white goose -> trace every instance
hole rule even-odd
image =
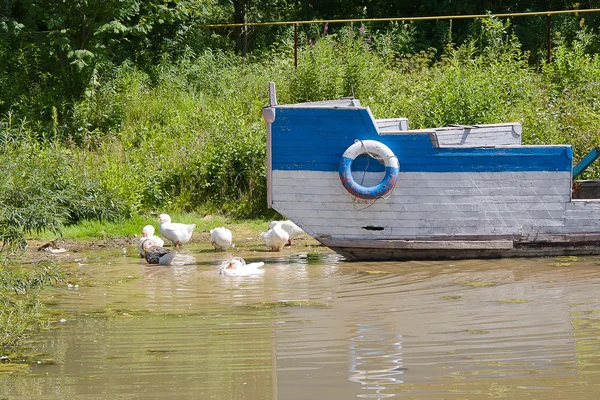
[[[142,248],[143,242],[148,239],[152,241],[156,245],[161,247],[164,246],[164,241],[160,238],[154,234],[155,230],[154,226],[150,225],[146,225],[142,230],[142,236],[139,241],[137,247],[140,257],[144,257],[144,252]]]
[[[175,246],[177,248],[181,245],[188,242],[191,239],[193,231],[196,226],[195,224],[172,223],[170,215],[164,214],[160,214],[158,218],[159,223],[159,227],[161,235],[170,240]]]
[[[266,232],[262,232],[260,235],[261,238],[264,238],[265,242],[269,248],[273,251],[280,251],[285,245],[289,240],[289,234],[282,228],[281,223],[276,221],[270,229]]]
[[[220,267],[218,274],[226,276],[246,276],[264,274],[264,270],[261,268],[264,266],[264,262],[257,262],[246,264],[245,260],[240,257],[235,257],[223,262]]]
[[[218,227],[210,231],[210,242],[213,247],[217,250],[227,250],[232,244],[232,232],[228,229],[224,227]]]
[[[280,223],[282,228],[287,232],[289,236],[289,240],[288,242],[290,245],[293,244],[293,239],[303,233],[305,232],[298,226],[293,222],[289,220],[285,220],[287,221],[273,221],[269,223],[269,228],[272,228],[276,223]]]

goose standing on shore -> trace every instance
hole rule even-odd
[[[164,246],[164,241],[160,238],[154,234],[155,230],[154,226],[150,225],[146,225],[142,230],[142,236],[139,241],[137,247],[140,257],[144,257],[144,253],[142,247],[144,241],[148,239],[152,240],[154,244],[161,247]]]
[[[228,276],[246,276],[264,274],[264,270],[261,268],[264,266],[264,262],[256,262],[247,264],[243,258],[239,257],[235,257],[223,262],[220,267],[218,274]]]
[[[218,227],[210,231],[210,242],[213,247],[217,250],[226,250],[232,246],[232,232],[228,229],[224,227]]]
[[[195,224],[191,224],[175,223],[171,222],[171,217],[167,214],[160,214],[158,218],[160,232],[162,236],[163,236],[172,242],[176,248],[179,248],[182,244],[187,243],[191,239],[193,231],[196,226]]]
[[[285,220],[287,221],[273,221],[269,223],[269,228],[271,228],[277,223],[281,224],[281,227],[288,233],[289,237],[288,244],[292,245],[293,243],[293,239],[298,236],[304,232],[300,227],[290,220]]]
[[[168,250],[161,246],[156,245],[151,239],[146,239],[142,242],[142,246],[141,246],[144,257],[149,264],[170,265],[177,254],[176,250]]]
[[[275,221],[271,228],[266,232],[261,232],[260,237],[264,239],[268,247],[273,251],[280,251],[285,245],[289,240],[289,235],[282,227],[280,221]]]

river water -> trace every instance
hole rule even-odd
[[[290,247],[279,253],[260,251],[218,253],[189,246],[176,267],[150,266],[133,254],[123,255],[119,249],[84,255],[72,264],[79,277],[48,294],[46,299],[62,321],[35,338],[34,350],[46,353],[55,363],[34,365],[30,374],[0,375],[0,399],[303,399],[480,399],[499,398],[522,399],[599,399],[600,383],[600,257],[414,262],[350,263],[322,248]],[[231,278],[216,275],[219,263],[232,255],[266,263],[264,276]]]

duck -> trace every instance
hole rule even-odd
[[[210,231],[210,242],[213,247],[217,250],[226,250],[232,246],[232,232],[228,229],[224,227],[218,227]]]
[[[171,217],[167,214],[160,214],[158,218],[160,234],[169,240],[178,248],[183,244],[189,242],[192,236],[193,231],[196,226],[195,224],[191,224],[175,223],[171,222]]]
[[[264,239],[268,247],[273,251],[280,251],[285,245],[289,240],[289,235],[282,227],[280,221],[275,221],[271,228],[266,232],[261,232],[260,237]]]
[[[142,250],[144,254],[144,257],[149,264],[167,265],[171,265],[177,253],[175,250],[168,250],[161,246],[156,245],[151,239],[145,239],[142,243]]]
[[[264,266],[264,262],[256,262],[247,264],[243,258],[239,257],[233,257],[228,260],[223,262],[220,267],[218,274],[226,276],[246,276],[264,274],[264,270],[261,268]]]
[[[305,232],[291,220],[287,220],[285,221],[273,221],[269,223],[269,228],[271,228],[277,223],[281,224],[281,227],[288,233],[289,237],[288,244],[291,245],[293,244],[293,239],[303,233]]]
[[[142,247],[143,242],[148,239],[152,240],[157,246],[164,246],[164,241],[159,237],[154,234],[155,230],[154,226],[150,225],[146,225],[142,230],[142,236],[139,241],[137,246],[140,257],[144,258],[144,253]]]

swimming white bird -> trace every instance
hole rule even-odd
[[[287,232],[289,236],[289,240],[288,242],[290,245],[293,244],[293,239],[303,233],[305,232],[298,226],[293,222],[289,220],[285,220],[287,221],[273,221],[269,223],[269,228],[272,228],[276,223],[280,223],[282,228]]]
[[[218,227],[210,231],[210,242],[213,247],[217,250],[227,250],[232,244],[232,232],[228,229],[224,227]]]
[[[157,246],[151,239],[145,239],[142,243],[142,249],[144,257],[149,264],[170,265],[177,254],[176,250],[168,250],[161,246]]]
[[[142,247],[143,242],[148,239],[153,240],[154,244],[161,247],[164,246],[164,241],[160,238],[154,234],[155,230],[154,226],[150,225],[146,225],[142,230],[142,236],[139,241],[137,246],[140,257],[144,257],[144,253]]]
[[[170,215],[164,214],[160,214],[158,218],[159,223],[159,227],[161,235],[170,240],[175,246],[177,248],[181,245],[188,242],[192,238],[192,233],[196,225],[194,224],[172,223]]]
[[[261,238],[264,238],[265,242],[269,248],[273,251],[280,251],[285,245],[289,240],[289,235],[282,227],[280,222],[276,221],[270,229],[266,232],[262,232],[260,235]]]
[[[263,274],[265,271],[261,268],[264,266],[264,262],[257,262],[246,264],[245,260],[240,257],[235,257],[223,262],[220,267],[218,274],[228,276],[245,276]]]

